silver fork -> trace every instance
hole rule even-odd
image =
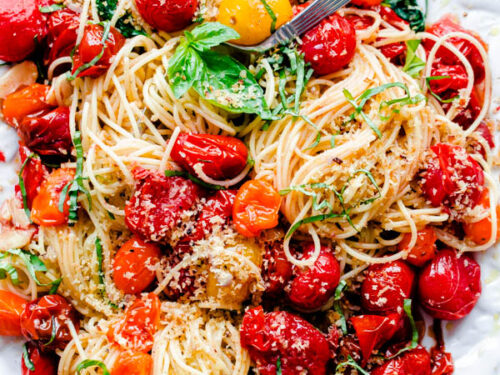
[[[238,50],[250,52],[264,52],[280,44],[284,44],[290,41],[297,36],[301,35],[308,31],[320,23],[325,18],[329,16],[352,0],[314,0],[312,4],[290,21],[278,29],[268,38],[259,44],[252,46],[242,46],[232,43],[227,43]]]

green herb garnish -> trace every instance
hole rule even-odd
[[[336,372],[340,371],[342,369],[347,367],[351,367],[357,370],[360,374],[365,375],[370,375],[370,373],[365,370],[349,355],[347,360],[343,362],[338,364],[336,368]]]
[[[276,31],[277,17],[276,15],[269,4],[268,4],[266,0],[260,0],[264,7],[266,11],[269,15],[272,20],[271,27],[271,33],[273,33]]]
[[[417,0],[385,0],[381,5],[388,6],[395,11],[397,15],[404,20],[410,23],[411,28],[415,31],[420,32],[425,30],[425,19],[426,17],[418,5]]]
[[[403,69],[404,72],[408,73],[411,77],[416,78],[420,77],[420,72],[425,68],[426,62],[419,58],[416,54],[417,49],[421,43],[421,40],[409,40],[405,42],[407,46],[406,60]]]
[[[426,77],[426,85],[428,89],[432,96],[442,103],[450,103],[454,101],[459,99],[460,97],[461,96],[457,95],[449,99],[444,99],[435,93],[433,91],[430,85],[430,82],[435,80],[450,79],[452,78],[449,76],[432,76],[430,77]]]
[[[23,173],[25,168],[28,163],[32,158],[36,157],[36,153],[30,153],[32,154],[28,155],[23,163],[19,172],[18,175],[19,186],[22,197],[23,204],[23,208],[26,215],[30,220],[31,214],[30,210],[28,206],[28,201],[27,194],[24,182]]]
[[[282,375],[281,360],[281,359],[282,358],[278,357],[276,365],[276,375]]]
[[[33,372],[35,371],[35,367],[29,356],[28,350],[27,347],[27,343],[24,343],[23,348],[23,360],[25,365],[27,369]]]
[[[340,322],[342,331],[345,336],[348,333],[347,328],[347,323],[345,317],[345,315],[340,302],[341,297],[343,292],[347,285],[345,280],[342,280],[338,285],[335,291],[334,298],[334,305],[333,305],[335,310],[340,316]]]
[[[42,13],[52,13],[65,8],[65,5],[61,3],[56,3],[49,6],[39,6],[39,11]]]
[[[91,367],[99,367],[102,371],[102,375],[110,375],[110,373],[103,361],[86,359],[79,363],[76,368],[77,375],[81,375],[81,371],[84,369]]]
[[[405,299],[404,302],[404,310],[409,319],[412,330],[412,339],[410,345],[409,345],[404,348],[400,350],[394,355],[386,359],[391,359],[396,357],[403,353],[404,352],[414,349],[418,346],[419,335],[418,332],[412,313],[412,300],[410,299]]]
[[[210,184],[203,181],[195,176],[192,175],[184,171],[180,171],[166,170],[165,172],[165,176],[168,177],[182,177],[187,178],[193,182],[201,186],[211,190],[226,190],[226,188],[222,186]]]
[[[5,262],[1,262],[0,265],[0,279],[6,279],[8,276],[13,284],[18,286],[20,282],[17,270],[12,264]],[[2,254],[0,259],[4,259],[6,256],[6,254]]]
[[[132,17],[131,13],[127,11],[122,17],[118,19],[115,26],[120,32],[124,37],[129,38],[139,35],[147,35],[145,31],[139,28],[134,27],[132,21]],[[105,21],[110,21],[113,16],[118,4],[118,0],[96,0],[98,14],[101,19]]]

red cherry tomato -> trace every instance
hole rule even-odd
[[[33,371],[28,369],[25,362],[24,357],[21,361],[22,375],[57,375],[58,360],[57,356],[51,352],[42,352],[38,346],[32,342],[27,342],[27,349],[29,360],[33,363],[34,369]]]
[[[139,352],[135,353],[131,353],[127,351],[120,353],[111,372],[111,375],[150,375],[152,372],[153,364],[153,360],[150,354],[143,353]]]
[[[470,42],[464,39],[457,37],[446,40],[458,49],[469,61],[474,71],[475,78],[475,82],[479,83],[484,79],[485,75],[484,62],[478,49]],[[446,15],[438,21],[427,28],[427,32],[435,35],[441,37],[454,32],[462,32],[470,35],[477,39],[485,48],[487,51],[487,46],[481,38],[475,33],[461,27],[451,15]],[[435,55],[443,63],[447,65],[462,65],[455,55],[445,47],[440,47]],[[428,39],[425,39],[423,44],[426,50],[430,51],[434,45],[434,42]]]
[[[480,245],[486,244],[490,239],[492,234],[491,227],[491,217],[487,217],[479,221],[473,222],[465,222],[463,226],[464,231],[467,238],[468,238],[477,244]],[[485,190],[480,200],[479,204],[486,209],[490,209],[489,191]],[[497,220],[496,239],[498,240],[500,237],[500,204],[496,208]]]
[[[279,358],[281,362],[281,370],[283,375],[297,375],[304,373],[322,375],[326,374],[326,365],[330,357],[329,345],[324,335],[313,327],[310,323],[299,317],[283,311],[277,311],[265,314],[261,306],[246,311],[240,330],[242,346],[248,350],[251,358],[256,364],[260,374],[265,375],[275,375],[277,371],[276,365]]]
[[[312,67],[317,75],[325,75],[333,73],[341,69],[350,63],[354,56],[356,47],[356,33],[351,23],[345,18],[337,14],[336,13],[324,20],[317,26],[305,34],[302,39],[301,51],[304,53],[305,61],[311,64]],[[296,8],[302,10],[304,6]]]
[[[20,124],[18,130],[18,134],[25,145],[31,150],[41,155],[69,155],[73,146],[69,126],[70,111],[69,107],[59,107],[49,112],[36,116],[27,116]]]
[[[147,353],[152,349],[154,341],[154,335],[158,328],[160,320],[160,313],[161,303],[157,295],[153,293],[149,294],[135,300],[125,311],[125,316],[116,321],[110,328],[107,334],[108,339],[125,349],[137,352]]]
[[[35,83],[17,91],[7,96],[4,101],[2,107],[3,115],[7,123],[16,129],[26,116],[35,114],[52,109],[55,107],[54,103],[49,102],[47,98],[50,90],[50,86]]]
[[[31,158],[26,164],[23,170],[23,174],[22,175],[26,191],[28,207],[30,210],[32,207],[32,203],[39,191],[40,187],[42,183],[47,177],[49,175],[48,170],[41,162],[40,158]],[[19,152],[21,160],[21,163],[24,163],[27,157],[32,153],[28,148],[21,144],[19,148]]]
[[[79,26],[79,15],[75,12],[67,8],[51,13],[48,22],[47,50],[48,52],[46,55],[45,64],[48,65],[58,58],[66,56],[70,56],[71,51],[75,47],[77,38],[77,30]]]
[[[411,239],[411,233],[405,234],[402,240],[398,245],[398,249],[401,251],[409,251],[406,261],[414,266],[421,267],[430,260],[433,259],[436,253],[436,246],[435,244],[437,237],[434,230],[431,226],[427,226],[423,229],[419,231],[418,230],[416,243],[412,249],[408,249]]]
[[[417,347],[417,348],[407,352],[396,358],[390,360],[383,365],[375,369],[371,373],[371,375],[431,375],[431,361],[430,356],[426,349],[422,347]]]
[[[69,302],[63,297],[59,295],[46,295],[27,304],[20,317],[22,333],[26,339],[38,342],[43,345],[43,348],[52,349],[59,349],[63,350],[72,338],[67,322],[71,321],[76,330],[79,331],[79,321],[77,312]]]
[[[482,109],[482,105],[479,100],[478,95],[475,90],[473,90],[469,101],[468,105],[457,114],[453,120],[453,121],[459,125],[464,129],[468,129],[475,121],[479,115]],[[444,99],[449,99],[455,97],[456,93],[451,92],[451,96],[448,91],[444,94],[440,96]],[[446,112],[452,107],[452,103],[442,103],[441,105]]]
[[[191,134],[183,133],[178,136],[171,153],[171,158],[191,174],[198,175],[196,171],[197,165],[207,176],[217,180],[234,178],[244,169],[247,163],[248,152],[246,147],[243,142],[234,137],[204,134]]]
[[[490,149],[494,149],[495,147],[495,143],[492,132],[490,129],[490,126],[493,127],[496,125],[494,124],[489,125],[491,121],[482,121],[478,126],[475,131],[476,132],[484,139],[490,148]],[[480,144],[478,143],[477,145],[473,146],[476,151],[479,152],[486,160],[486,151],[484,147]]]
[[[423,269],[419,277],[419,295],[422,306],[431,316],[438,319],[453,320],[461,319],[470,313],[479,298],[481,293],[480,266],[474,259],[467,255],[463,255],[458,258],[456,251],[450,249],[446,249],[439,252],[435,258]]]
[[[266,287],[266,293],[269,295],[277,295],[283,292],[285,287],[292,277],[292,265],[286,257],[283,247],[282,242],[275,242],[267,245],[264,253],[262,271],[263,277]]]
[[[430,147],[434,155],[428,163],[427,169],[423,174],[421,184],[423,192],[426,197],[434,206],[438,206],[442,204],[462,210],[467,207],[474,207],[478,204],[483,190],[484,180],[484,174],[480,166],[472,157],[467,154],[465,149],[459,146],[454,146],[441,143]]]
[[[37,194],[32,203],[31,220],[36,224],[43,226],[55,226],[67,223],[69,214],[69,196],[67,196],[63,208],[63,213],[59,209],[60,196],[64,187],[74,179],[75,175],[75,169],[61,168],[53,171],[42,183]]]
[[[451,354],[437,348],[433,347],[431,351],[432,375],[453,375],[454,370],[454,366],[453,361]]]
[[[371,356],[374,349],[377,349],[392,338],[396,332],[402,328],[404,322],[400,314],[394,313],[387,316],[371,315],[365,315],[355,316],[350,319],[357,335],[363,358],[363,364],[365,364]]]
[[[166,240],[170,232],[181,218],[182,214],[187,210],[191,209],[201,195],[201,189],[190,180],[179,177],[166,177],[157,173],[145,171],[136,172],[136,177],[139,181],[136,187],[136,192],[126,205],[125,210],[125,222],[130,230],[144,239],[156,242],[162,242]]]
[[[0,289],[0,336],[21,336],[20,316],[27,302],[27,301],[15,294],[5,290]]]
[[[404,300],[410,297],[413,287],[415,275],[412,269],[403,261],[398,260],[392,262],[372,265],[365,272],[365,279],[362,284],[361,293],[361,297],[362,305],[366,310],[374,312],[395,312],[402,313],[402,309]]]
[[[236,197],[233,208],[233,220],[236,228],[239,233],[247,237],[256,237],[262,230],[274,228],[278,225],[278,213],[281,202],[281,197],[271,184],[260,180],[250,180],[241,186]]]
[[[82,66],[89,63],[103,51],[103,45],[102,43],[104,30],[103,26],[96,24],[90,24],[85,27],[84,34],[80,44],[74,56],[73,74]],[[78,75],[78,77],[85,77],[87,76],[96,78],[105,73],[111,64],[111,58],[117,54],[125,42],[125,38],[121,35],[119,31],[112,26],[105,43],[106,47],[100,59],[92,66],[82,71]]]
[[[157,29],[168,32],[173,32],[182,30],[191,24],[198,8],[198,0],[135,0],[137,8],[140,14],[148,24]]]
[[[385,57],[389,59],[393,63],[397,65],[404,65],[404,57],[406,54],[407,49],[407,45],[403,42],[399,42],[397,43],[393,43],[386,45],[380,47],[380,50]]]
[[[465,68],[461,65],[446,65],[441,63],[437,63],[433,65],[431,76],[434,77],[450,77],[430,81],[430,87],[432,91],[436,94],[440,94],[451,90],[453,92],[453,96],[457,95],[458,90],[465,89],[468,84],[468,77]]]
[[[369,7],[379,5],[381,4],[383,0],[352,0],[352,2],[351,3],[355,5],[365,7]]]
[[[159,247],[151,243],[147,243],[134,235],[130,240],[125,243],[116,254],[114,258],[113,269],[113,279],[117,287],[125,293],[132,294],[142,293],[155,279],[156,275],[156,267],[160,260],[161,252]]]
[[[317,309],[324,305],[334,293],[340,279],[340,267],[338,262],[328,247],[322,246],[320,254],[313,266],[307,269],[296,271],[296,276],[292,281],[288,292],[288,297],[292,305],[303,310],[312,310]],[[310,256],[314,251],[314,243],[306,245],[303,252],[305,257]]]
[[[45,6],[49,4],[49,0],[26,0],[22,1],[16,0],[2,0],[0,4],[0,60],[11,62],[19,61],[24,59],[34,51],[37,45],[36,39],[40,43],[44,38],[47,32],[47,15],[43,14],[39,11],[39,6]]]

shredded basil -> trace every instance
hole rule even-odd
[[[418,5],[416,0],[385,0],[382,5],[388,6],[393,9],[396,14],[401,18],[409,22],[411,27],[415,31],[419,32],[425,30],[425,21],[426,17]]]
[[[98,264],[98,275],[100,287],[102,289],[106,288],[105,287],[104,279],[103,264],[103,260],[102,247],[101,242],[99,237],[96,237],[95,242],[96,253]]]
[[[19,285],[20,281],[19,280],[19,276],[17,270],[13,265],[3,261],[0,264],[0,279],[5,279],[9,277],[13,285]],[[6,254],[2,254],[0,257],[3,260],[6,256]]]
[[[84,369],[91,367],[99,367],[102,371],[102,375],[110,375],[110,373],[106,366],[104,362],[98,360],[94,360],[86,359],[79,363],[76,368],[77,375],[81,375],[81,371]]]
[[[432,76],[430,77],[426,77],[426,84],[428,89],[432,96],[442,103],[450,103],[454,101],[459,99],[460,97],[461,96],[457,95],[449,99],[443,99],[438,95],[432,91],[430,84],[431,81],[438,80],[447,79],[451,79],[451,77],[449,76]]]
[[[282,375],[281,359],[282,358],[278,357],[276,365],[276,375]]]
[[[269,4],[268,4],[266,0],[260,0],[264,7],[267,13],[268,13],[272,20],[271,27],[271,33],[273,33],[276,31],[277,17],[276,15]]]
[[[166,170],[165,172],[165,176],[168,177],[182,177],[187,178],[193,182],[201,186],[211,190],[226,190],[226,188],[222,186],[218,185],[214,185],[207,183],[196,177],[184,171],[180,171]]]
[[[313,144],[307,148],[305,149],[308,150],[315,148],[320,143],[321,139],[321,133],[319,130],[316,136],[315,140]]]
[[[403,353],[404,352],[415,349],[418,346],[419,336],[415,321],[412,314],[412,300],[410,299],[405,299],[404,302],[404,310],[409,319],[412,330],[412,339],[410,345],[407,346],[399,351],[394,355],[386,359],[391,359],[396,357]]]
[[[19,184],[21,195],[22,195],[23,207],[25,213],[28,218],[31,222],[31,214],[30,210],[28,206],[28,201],[27,194],[24,182],[23,173],[25,168],[28,163],[32,158],[36,157],[36,153],[30,153],[32,154],[28,155],[22,165],[18,175]]]
[[[340,315],[340,322],[342,331],[345,336],[348,333],[347,328],[347,323],[345,317],[345,315],[340,302],[341,297],[343,292],[347,285],[345,280],[342,280],[338,285],[335,291],[334,298],[334,308],[336,312]]]
[[[405,64],[402,70],[407,73],[414,78],[419,78],[421,71],[425,68],[426,62],[419,58],[416,54],[418,48],[421,43],[421,40],[409,40],[405,42],[407,47],[406,59]]]
[[[65,5],[61,3],[56,3],[49,6],[39,6],[39,11],[42,13],[52,13],[65,8]]]
[[[115,26],[120,32],[124,37],[129,38],[139,35],[147,35],[145,31],[139,28],[134,27],[133,23],[132,14],[127,11],[124,16],[120,17],[117,21]],[[99,17],[103,20],[108,21],[112,19],[117,7],[118,1],[116,0],[96,0],[97,9]]]
[[[51,336],[48,342],[43,344],[43,346],[48,346],[53,343],[53,342],[55,339],[57,331],[57,327],[55,319],[55,316],[52,316],[51,321],[52,329]]]
[[[114,214],[112,212],[108,211],[107,212],[108,216],[111,220],[115,220],[116,219]]]
[[[337,365],[336,370],[337,372],[346,367],[351,367],[357,370],[360,374],[365,375],[370,375],[370,373],[365,370],[349,355],[347,360]]]
[[[30,359],[27,347],[27,343],[24,343],[23,348],[23,360],[25,365],[27,369],[33,372],[35,371],[35,367],[34,363]]]

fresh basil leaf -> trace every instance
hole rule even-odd
[[[5,279],[9,276],[12,283],[12,284],[17,285],[20,283],[18,273],[15,267],[12,265],[6,262],[2,262],[1,264],[0,262],[0,279]]]
[[[23,348],[23,360],[25,365],[27,369],[33,372],[35,371],[35,367],[34,363],[30,359],[27,347],[27,343],[24,343]]]
[[[282,375],[282,372],[281,359],[282,358],[278,357],[276,365],[276,375]]]
[[[147,35],[144,30],[140,29],[134,27],[132,21],[132,16],[130,12],[126,12],[125,15],[118,19],[115,26],[120,32],[124,37],[129,38],[139,35]],[[118,0],[96,0],[97,9],[99,17],[103,20],[107,21],[111,20],[117,7]]]
[[[425,67],[426,63],[415,54],[421,42],[420,40],[406,40],[407,49],[406,60],[403,69],[404,72],[408,73],[411,77],[416,78],[420,77],[420,73]]]
[[[94,360],[86,359],[79,363],[76,368],[77,375],[81,375],[81,371],[87,368],[92,367],[99,367],[102,371],[102,375],[110,375],[110,373],[106,366],[104,362],[98,360]]]
[[[334,308],[336,312],[340,315],[340,319],[341,329],[344,335],[348,334],[347,328],[347,324],[344,312],[340,303],[340,301],[342,294],[343,290],[346,288],[347,284],[345,280],[342,280],[338,285],[335,291],[334,298]]]
[[[22,198],[23,204],[23,208],[26,215],[31,222],[31,213],[28,204],[27,194],[24,182],[23,175],[24,169],[31,159],[37,156],[35,153],[31,153],[29,156],[28,155],[22,165],[18,174],[18,182]]]
[[[208,22],[193,29],[191,33],[187,33],[187,38],[194,48],[200,51],[206,51],[225,42],[230,40],[239,39],[240,35],[233,29],[218,22]]]
[[[201,80],[201,75],[204,67],[203,62],[198,53],[193,49],[189,47],[189,43],[185,42],[180,44],[172,58],[169,60],[168,74],[174,94],[178,98],[182,97],[193,85],[195,81]]]
[[[417,0],[385,0],[382,5],[388,6],[401,18],[409,22],[411,27],[415,31],[420,32],[425,30],[425,15],[417,4]]]
[[[407,351],[414,349],[418,346],[419,340],[419,336],[418,332],[414,318],[412,314],[412,299],[404,299],[404,310],[410,322],[412,330],[412,339],[410,345],[407,346],[398,351],[396,354],[386,359],[392,359]]]
[[[56,3],[49,6],[39,6],[39,11],[42,13],[52,13],[65,8],[65,5],[61,3]]]

